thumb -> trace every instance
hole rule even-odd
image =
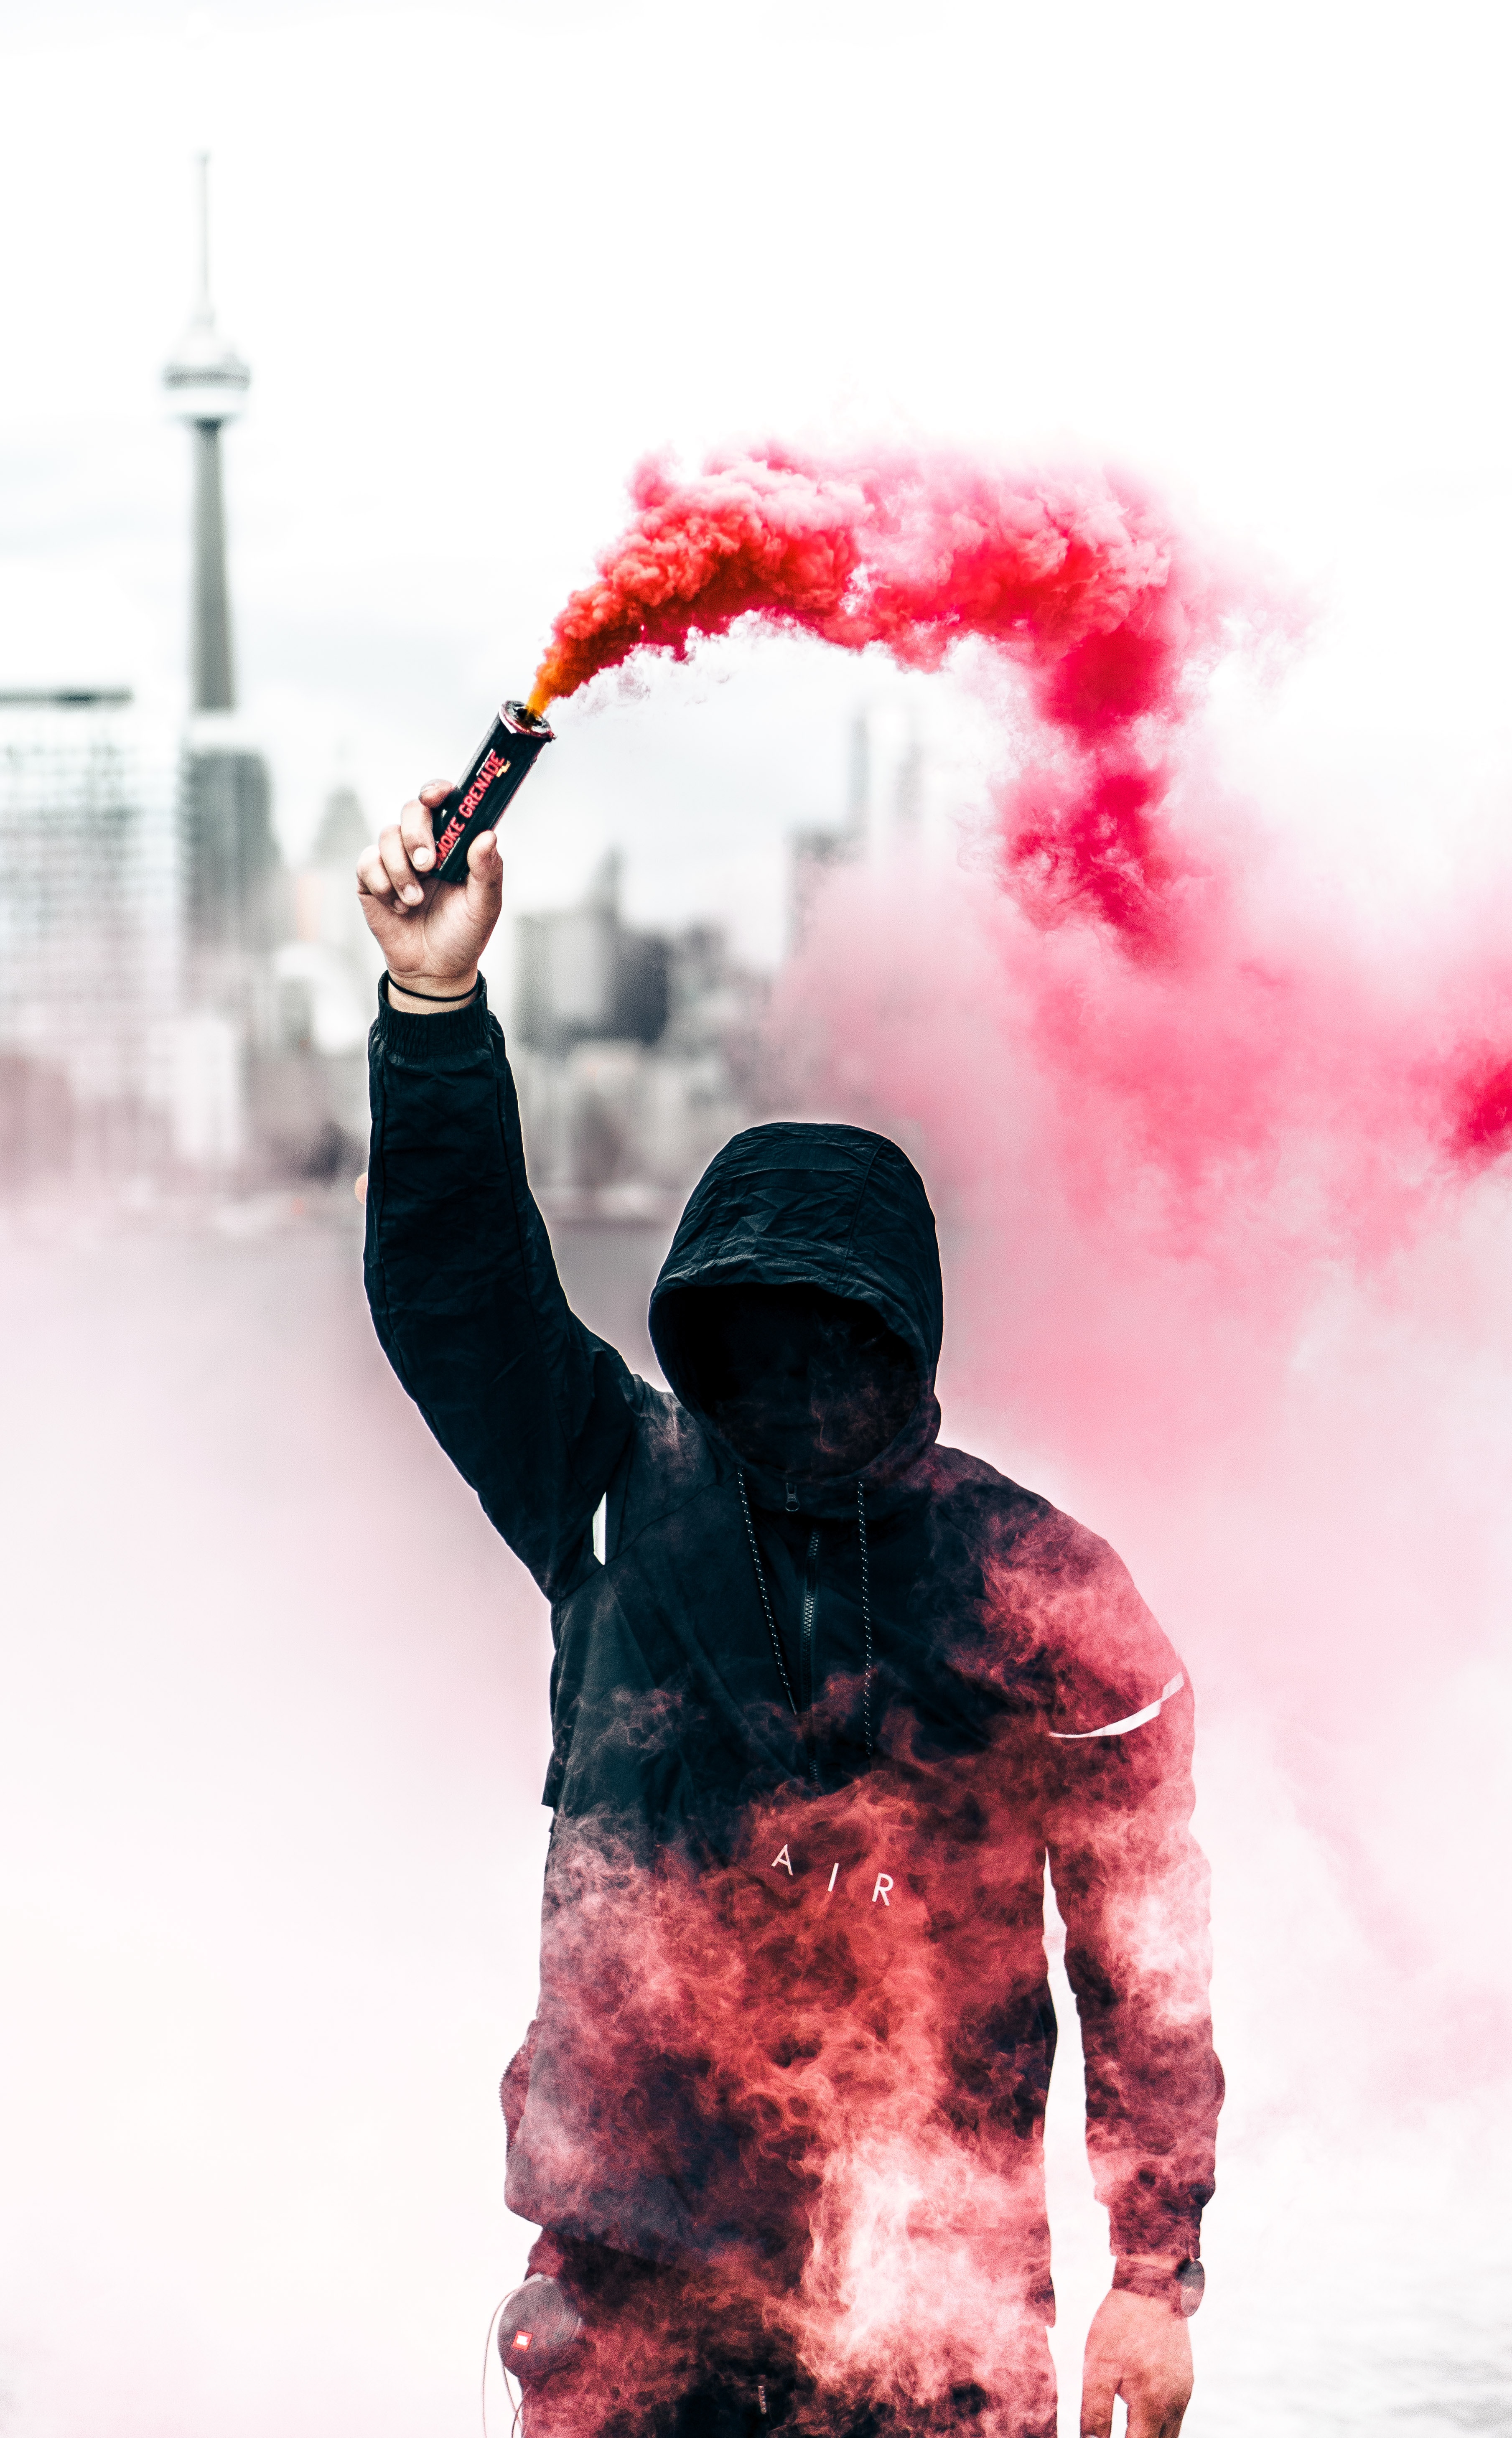
[[[501,863],[494,831],[483,831],[470,843],[467,853],[467,878],[466,886],[466,906],[468,916],[485,932],[491,931],[499,914],[502,882]]]

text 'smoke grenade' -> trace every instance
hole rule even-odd
[[[467,878],[467,849],[473,839],[497,823],[545,744],[554,740],[550,724],[519,701],[505,701],[458,785],[434,811],[437,876],[460,884]]]

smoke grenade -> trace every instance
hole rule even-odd
[[[554,740],[554,733],[547,720],[519,701],[504,702],[457,786],[437,809],[436,874],[443,879],[464,884],[467,875],[467,851],[473,838],[496,824],[546,744]]]

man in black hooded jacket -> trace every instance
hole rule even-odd
[[[942,1301],[933,1220],[920,1179],[896,1145],[849,1125],[767,1123],[732,1140],[689,1201],[652,1298],[650,1332],[672,1393],[653,1389],[570,1313],[526,1176],[513,1083],[476,965],[501,910],[495,840],[474,841],[465,890],[432,879],[431,788],[425,789],[359,864],[360,900],[389,967],[372,1036],[366,1279],[378,1336],[434,1433],[553,1603],[553,1756],[538,2013],[504,2080],[510,2207],[543,2228],[532,2267],[558,2277],[583,2320],[582,2337],[526,2394],[531,2438],[794,2429],[849,2438],[885,2429],[979,2429],[986,2438],[1048,2438],[1055,2429],[1041,2130],[1055,2035],[1043,1945],[1046,1864],[1064,1917],[1086,2066],[1088,2147],[1116,2266],[1088,2339],[1081,2428],[1104,2434],[1122,2394],[1134,2438],[1174,2438],[1191,2388],[1187,2334],[1222,2084],[1208,2029],[1205,1869],[1189,1835],[1191,1699],[1180,1664],[1111,1550],[1044,1500],[936,1441]]]

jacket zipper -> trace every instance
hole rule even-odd
[[[812,1713],[818,1687],[817,1625],[819,1586],[820,1528],[816,1523],[811,1532],[807,1547],[802,1599],[800,1658],[800,1688],[803,1739],[811,1776],[818,1782],[818,1774],[812,1722]]]

